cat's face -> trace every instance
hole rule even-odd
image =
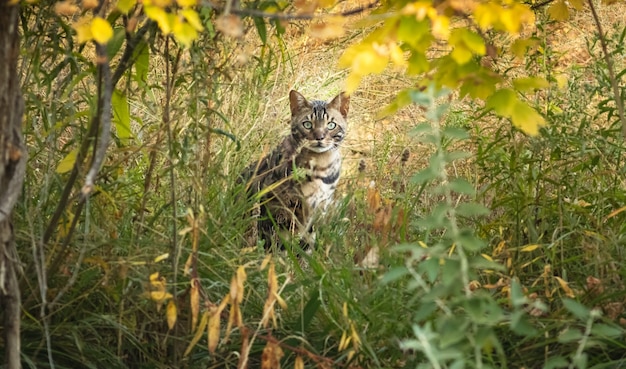
[[[293,137],[304,148],[318,153],[322,153],[338,147],[343,140],[347,130],[347,124],[346,120],[349,107],[349,96],[342,92],[329,102],[320,101],[314,100],[309,102],[303,95],[293,90],[289,94],[292,117],[291,122],[291,132]]]

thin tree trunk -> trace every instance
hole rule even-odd
[[[17,67],[19,51],[18,13],[19,9],[18,5],[12,4],[7,0],[0,0],[0,310],[4,314],[3,326],[5,349],[5,368],[10,369],[21,369],[20,358],[20,293],[17,281],[17,272],[20,267],[14,241],[13,229],[10,221],[12,210],[22,189],[27,157],[21,134],[21,126],[23,110],[23,103],[20,88],[20,79],[17,73]]]

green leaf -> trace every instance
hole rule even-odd
[[[76,149],[74,150],[73,150],[69,153],[61,160],[57,166],[56,171],[55,169],[56,173],[62,174],[70,171],[73,167],[77,157],[77,154],[78,150]]]
[[[414,16],[406,16],[401,18],[397,28],[397,33],[396,33],[398,40],[410,45],[414,49],[422,53],[423,54],[429,47],[433,39],[430,29],[429,21],[427,19],[419,20]]]
[[[555,369],[568,367],[569,363],[566,359],[560,356],[550,356],[546,361],[543,367],[543,369]]]
[[[408,64],[407,75],[417,75],[428,72],[431,68],[430,63],[428,59],[424,53],[417,51],[412,51],[410,56],[408,59]]]
[[[511,319],[510,323],[512,331],[520,335],[531,337],[538,335],[538,330],[530,324],[523,310],[517,310],[511,314]]]
[[[565,308],[576,317],[581,320],[586,320],[589,316],[589,309],[575,300],[564,298],[562,301]]]
[[[491,214],[491,210],[481,204],[472,202],[466,203],[461,203],[456,209],[457,214],[461,216],[468,217],[481,216],[485,216]]]
[[[523,292],[522,287],[518,279],[514,278],[511,282],[510,293],[511,303],[512,303],[514,307],[520,307],[525,304],[527,300]]]
[[[486,109],[492,109],[499,115],[505,117],[510,117],[513,112],[517,106],[519,101],[514,91],[510,89],[501,89],[496,92],[487,99],[486,104]]]
[[[612,325],[601,323],[597,323],[599,324],[594,324],[591,331],[593,336],[597,337],[610,338],[617,338],[625,334],[624,329],[616,325]]]
[[[397,267],[393,268],[383,275],[383,276],[380,281],[383,284],[387,284],[395,281],[403,277],[409,273],[407,268],[403,266],[401,267]]]
[[[455,126],[446,126],[442,131],[443,134],[448,137],[459,140],[464,140],[469,138],[469,134],[467,130],[467,129],[461,127]]]
[[[123,44],[125,37],[125,27],[115,27],[114,32],[112,39],[110,39],[106,46],[107,55],[110,60],[117,54]]]
[[[147,80],[150,62],[150,49],[145,41],[141,41],[138,45],[135,51],[135,61],[134,65],[135,71],[134,77],[137,82],[141,83],[145,83]]]
[[[466,180],[462,178],[456,178],[449,182],[449,187],[451,190],[460,194],[475,195],[476,191],[474,187],[471,183]]]
[[[567,343],[571,342],[578,341],[583,337],[583,335],[579,330],[569,327],[564,330],[565,331],[560,332],[557,338],[558,342],[563,343]]]
[[[130,126],[130,114],[128,101],[127,96],[118,90],[114,90],[112,97],[113,117],[113,121],[115,125],[118,137],[123,144],[127,144],[129,139],[133,137],[132,132]]]
[[[267,43],[267,30],[266,26],[265,19],[261,17],[253,17],[253,20],[258,33],[261,40],[264,45]]]
[[[482,249],[487,246],[486,242],[473,234],[470,230],[466,230],[461,232],[456,241],[466,250],[472,252],[476,252]]]

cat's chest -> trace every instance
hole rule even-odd
[[[311,210],[319,208],[323,210],[329,205],[331,201],[338,182],[341,169],[341,157],[339,151],[335,151],[324,155],[309,155],[298,159],[298,167],[303,170],[306,174],[305,178],[300,182],[301,191]]]

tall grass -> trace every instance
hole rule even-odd
[[[240,45],[208,33],[184,53],[152,35],[147,79],[142,80],[137,69],[127,73],[118,87],[129,97],[133,136],[129,141],[118,137],[109,150],[96,193],[78,215],[76,195],[64,205],[60,224],[49,224],[69,175],[57,167],[84,139],[95,106],[94,69],[89,50],[73,45],[69,25],[42,6],[34,5],[23,15],[23,81],[26,107],[25,136],[30,148],[30,165],[15,224],[25,272],[21,281],[24,305],[23,356],[25,368],[99,368],[236,367],[248,343],[250,367],[258,367],[268,341],[283,348],[282,366],[290,367],[301,357],[307,367],[451,367],[619,367],[623,359],[624,292],[623,280],[625,178],[624,147],[595,38],[588,41],[591,64],[566,70],[568,83],[536,95],[536,103],[551,124],[534,140],[451,95],[435,99],[436,91],[415,92],[415,104],[387,121],[372,118],[393,83],[408,83],[391,75],[367,81],[368,91],[354,93],[350,115],[350,139],[345,147],[346,167],[336,207],[318,227],[318,249],[300,259],[287,252],[273,254],[280,294],[287,308],[276,307],[276,327],[261,328],[268,291],[268,268],[261,269],[267,253],[261,248],[244,248],[244,235],[251,222],[245,216],[253,205],[237,182],[239,172],[287,133],[288,90],[296,87],[309,97],[328,98],[339,92],[342,73],[327,68],[345,44],[308,45],[307,60],[320,60],[319,65],[305,66],[296,47],[299,31],[262,45],[249,36],[245,56]],[[233,277],[241,265],[246,269],[245,295],[241,307],[243,325],[224,339],[228,310],[222,312],[221,340],[215,352],[210,353],[206,334],[184,355],[193,339],[191,301],[193,273],[197,273],[203,311],[209,311],[231,292]],[[160,272],[179,309],[175,329],[168,329],[165,305],[150,299],[150,275]],[[548,57],[556,49],[546,41],[544,57],[522,67],[558,80]],[[614,60],[623,60],[624,28],[613,31],[609,43]],[[191,229],[199,229],[197,265],[185,274],[185,263],[194,251]],[[48,243],[41,242],[46,228],[54,230]],[[485,217],[480,202],[492,210]],[[170,119],[163,119],[166,103]],[[169,98],[165,85],[173,85]]]

